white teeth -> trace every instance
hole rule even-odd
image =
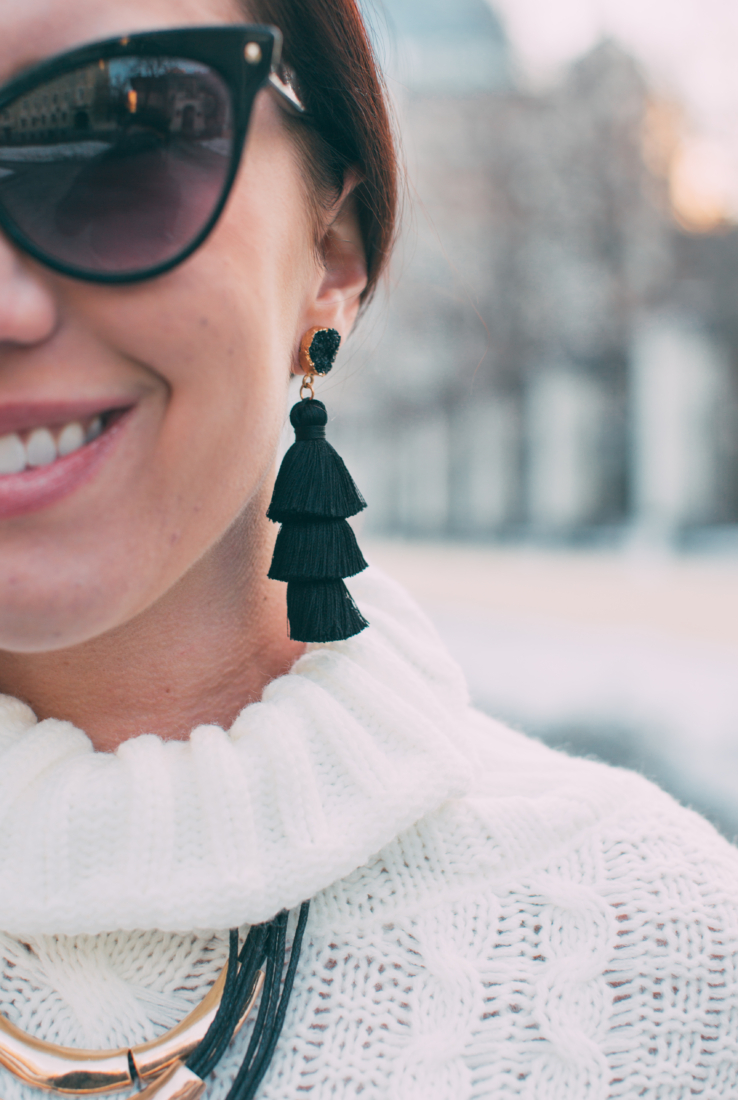
[[[39,428],[32,431],[26,443],[26,457],[28,465],[32,467],[40,467],[48,465],[55,461],[57,457],[57,450],[55,441],[50,431],[45,428]]]
[[[73,422],[66,425],[60,434],[57,442],[57,446],[59,457],[64,457],[81,448],[86,441],[84,431],[81,424],[77,422]]]
[[[80,422],[71,422],[64,426],[58,436],[57,442],[49,429],[42,427],[33,429],[24,442],[19,433],[9,433],[0,437],[0,476],[19,473],[28,468],[44,467],[63,457],[70,455],[98,437],[103,432],[103,422],[101,416],[96,416],[91,422],[86,432]]]
[[[87,442],[90,442],[98,437],[101,433],[103,429],[102,421],[101,417],[96,416],[88,429],[86,438]]]
[[[0,475],[15,474],[23,471],[26,466],[26,452],[25,447],[19,435],[14,432],[0,437]]]

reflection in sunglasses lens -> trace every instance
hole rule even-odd
[[[223,193],[230,166],[233,143],[230,98],[222,78],[207,66],[184,59],[126,57],[87,65],[42,84],[0,110],[0,201],[25,237],[45,255],[81,271],[103,274],[123,274],[151,269],[182,253],[207,225]]]

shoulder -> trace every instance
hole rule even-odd
[[[615,860],[620,876],[624,870],[624,853],[631,850],[639,874],[664,870],[666,860],[673,868],[707,864],[717,866],[738,903],[738,850],[719,835],[711,824],[639,774],[591,760],[569,757],[471,710],[464,723],[475,751],[475,786],[465,801],[499,851],[499,866],[514,874],[520,867],[562,862],[562,867],[573,853],[598,846],[607,860]]]
[[[568,884],[574,893],[590,889],[619,908],[622,899],[648,894],[651,911],[690,911],[694,906],[724,908],[729,919],[738,921],[738,849],[723,838],[709,822],[636,773],[592,761],[568,757],[471,709],[460,715],[466,754],[472,761],[473,783],[467,795],[448,801],[404,832],[367,864],[319,896],[351,911],[352,921],[364,907],[362,900],[366,881],[378,875],[387,892],[372,886],[371,910],[421,907],[430,901],[481,893],[524,898],[547,884],[557,893]]]

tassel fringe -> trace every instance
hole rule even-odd
[[[275,485],[273,497],[267,515],[274,522],[291,522],[307,517],[332,519],[347,518],[359,513],[366,505],[342,459],[326,439],[316,439],[293,443],[284,458]]]
[[[284,524],[277,538],[272,562],[268,576],[272,579],[281,581],[302,580],[324,580],[354,576],[366,568],[367,564],[358,546],[354,532],[345,519],[319,522],[305,522]]]
[[[367,566],[347,519],[361,511],[366,505],[342,459],[325,438],[326,410],[322,402],[305,398],[293,406],[289,416],[297,437],[281,463],[267,517],[281,524],[268,577],[287,582],[287,604],[291,638],[304,642],[329,642],[352,637],[368,626],[342,580],[360,572]]]
[[[327,581],[289,582],[287,589],[287,605],[291,639],[303,642],[327,642],[346,639],[358,634],[368,625],[341,579]]]

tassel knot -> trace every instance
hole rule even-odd
[[[326,432],[325,427],[318,425],[311,425],[297,428],[295,432],[295,437],[297,442],[301,442],[326,438]]]
[[[324,403],[317,399],[305,398],[294,405],[290,412],[290,422],[296,431],[310,427],[319,426],[324,428],[327,424],[327,414]]]

